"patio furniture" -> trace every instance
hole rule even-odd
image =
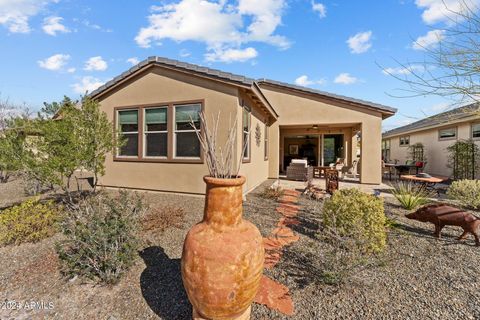
[[[387,175],[388,175],[390,182],[392,179],[392,175],[394,168],[394,164],[392,167],[392,164],[384,163],[386,162],[382,160],[382,176]]]
[[[287,179],[291,180],[304,181],[309,181],[314,178],[313,177],[313,167],[308,166],[307,160],[299,159],[293,159],[290,164],[287,168]]]
[[[419,168],[414,164],[416,163],[410,164],[399,164],[385,163],[384,166],[390,170],[392,174],[390,178],[394,176],[397,174],[399,178],[404,175],[409,175],[411,170],[411,169],[415,169],[416,173],[418,173]]]
[[[355,160],[352,162],[352,166],[347,168],[345,174],[344,172],[344,177],[351,178],[359,178],[360,175],[358,171],[359,165],[358,167],[359,161]],[[345,167],[341,170],[345,170],[346,167]]]
[[[421,188],[425,190],[430,191],[434,190],[438,192],[435,188],[435,184],[441,183],[449,179],[446,177],[432,177],[434,176],[426,177],[420,177],[416,175],[402,175],[401,174],[400,179],[412,182],[415,184],[419,184]]]
[[[333,194],[339,187],[339,171],[335,169],[328,169],[325,171],[326,187],[326,192],[330,194]]]
[[[325,170],[329,169],[331,167],[325,166],[313,166],[313,177],[316,178],[321,178],[322,176],[325,177]]]

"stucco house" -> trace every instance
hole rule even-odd
[[[349,166],[360,153],[361,183],[376,184],[381,183],[381,130],[382,120],[393,115],[397,109],[373,103],[265,79],[255,80],[246,77],[183,62],[157,57],[150,57],[91,93],[91,97],[99,101],[102,109],[126,138],[127,142],[117,153],[108,156],[106,162],[106,174],[99,180],[103,186],[198,194],[203,194],[205,190],[202,178],[208,171],[196,136],[189,124],[190,117],[196,119],[198,111],[204,110],[208,119],[221,112],[220,134],[227,131],[236,117],[238,126],[237,149],[237,159],[242,158],[241,174],[247,177],[245,193],[269,178],[277,178],[291,159],[298,157],[308,157],[313,165],[327,165],[342,157]],[[248,144],[244,153],[240,158],[243,143]]]
[[[459,140],[464,140],[473,139],[480,147],[480,105],[476,103],[450,110],[386,132],[383,134],[382,149],[383,157],[388,161],[398,160],[399,163],[403,163],[410,158],[409,150],[409,146],[419,143],[424,145],[424,151],[426,158],[426,166],[425,171],[431,174],[449,177],[452,175],[452,169],[448,167],[448,160],[447,147]]]

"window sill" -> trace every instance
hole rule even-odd
[[[177,159],[157,158],[142,158],[132,157],[128,158],[124,157],[114,157],[113,161],[116,162],[128,162],[149,163],[162,163],[183,164],[202,164],[204,163],[202,159],[196,158],[191,159],[187,158],[181,158],[183,159],[175,158]]]

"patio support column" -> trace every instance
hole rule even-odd
[[[281,158],[280,149],[280,131],[278,121],[274,123],[269,127],[269,155],[268,153],[269,168],[268,177],[271,178],[275,178],[275,179],[279,177],[280,163],[280,156]]]
[[[361,161],[360,159],[361,169],[360,182],[363,184],[381,184],[381,138],[382,140],[381,125],[382,119],[379,117],[363,122],[362,121],[361,130]]]

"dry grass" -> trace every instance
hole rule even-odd
[[[266,199],[277,200],[283,195],[284,191],[283,189],[276,187],[278,188],[265,187],[259,194],[261,197]]]
[[[167,229],[173,227],[178,228],[182,228],[184,225],[185,216],[185,212],[183,208],[175,206],[166,206],[162,208],[153,208],[144,218],[142,222],[143,230],[145,231],[162,232]]]

